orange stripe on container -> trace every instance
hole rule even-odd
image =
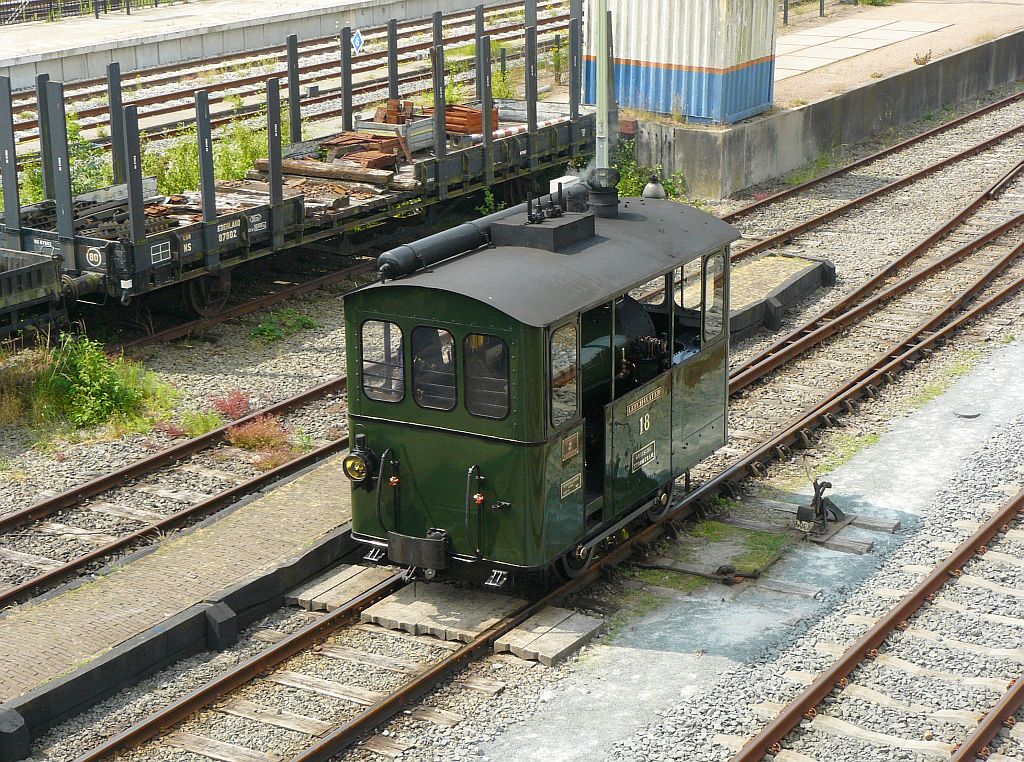
[[[758,65],[775,59],[775,55],[771,55],[723,68],[687,66],[687,65],[651,62],[634,59],[615,58],[613,63],[618,64],[641,67],[695,72],[700,73],[724,74]],[[596,55],[585,55],[584,60],[588,62],[596,62]]]

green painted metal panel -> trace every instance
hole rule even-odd
[[[654,492],[671,479],[672,372],[666,371],[648,383],[624,395],[605,407],[606,435],[606,469],[604,519],[608,520]]]
[[[673,470],[677,474],[691,467],[725,443],[726,427],[725,418],[728,389],[727,384],[727,340],[723,339],[705,348],[699,353],[672,369]]]
[[[545,523],[544,550],[545,557],[552,560],[577,544],[584,534],[585,526],[584,500],[585,496],[583,465],[583,426],[580,424],[562,432],[554,438],[547,450],[545,477],[546,486],[544,519]]]

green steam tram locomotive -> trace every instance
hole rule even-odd
[[[351,450],[342,465],[352,484],[352,535],[371,546],[370,559],[387,559],[429,579],[441,571],[488,578],[488,585],[502,585],[511,572],[554,568],[571,578],[584,572],[599,542],[645,514],[655,522],[669,511],[675,479],[726,442],[729,315],[729,246],[739,235],[731,226],[694,208],[664,199],[618,198],[612,183],[597,179],[536,204],[531,202],[387,252],[378,259],[382,281],[350,293],[345,301]]]

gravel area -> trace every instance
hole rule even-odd
[[[239,643],[219,653],[204,652],[183,660],[176,665],[130,687],[48,732],[34,744],[32,760],[52,762],[69,762],[98,744],[151,714],[172,701],[197,688],[220,673],[267,648],[266,644],[252,637],[255,632],[268,628],[290,633],[306,625],[318,617],[307,612],[281,608],[240,633]],[[182,759],[186,757],[172,755],[166,759]],[[134,756],[139,760],[148,757]]]
[[[676,706],[665,719],[646,728],[646,732],[613,746],[613,759],[690,759],[694,749],[709,759],[727,759],[725,747],[713,743],[715,732],[749,737],[764,721],[751,707],[764,702],[786,702],[801,689],[798,683],[779,682],[778,676],[792,670],[816,672],[829,664],[830,657],[814,652],[824,642],[846,647],[868,624],[851,624],[847,616],[878,616],[877,588],[900,587],[917,581],[922,575],[908,572],[905,566],[930,563],[937,552],[927,546],[932,541],[960,542],[970,531],[956,525],[957,519],[982,520],[990,509],[982,506],[1007,499],[1001,487],[1013,477],[1024,447],[1024,417],[1006,424],[948,480],[924,516],[925,523],[888,558],[881,561],[879,571],[790,642],[780,643],[762,665],[738,666],[722,676],[717,685]],[[882,652],[943,673],[991,677],[1019,673],[1019,662],[966,651],[917,635],[915,631],[934,629],[940,637],[996,648],[1019,642],[1019,630],[985,625],[933,608],[913,620],[909,631],[891,636]],[[875,663],[852,674],[851,682],[885,692],[897,699],[927,708],[985,710],[995,704],[997,693],[930,678],[921,679]],[[956,722],[938,720],[926,713],[886,707],[842,692],[826,705],[826,714],[875,731],[914,739],[952,742],[963,737],[964,728]],[[918,759],[921,755],[910,750],[867,744],[824,731],[812,724],[790,736],[785,746],[818,759]],[[961,585],[950,585],[942,595],[960,591]],[[987,577],[994,565],[983,560]],[[964,603],[974,609],[973,599]]]

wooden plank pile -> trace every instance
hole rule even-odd
[[[400,147],[398,138],[394,136],[381,135],[365,132],[350,131],[341,133],[320,143],[321,148],[325,151],[327,160],[332,160],[355,153],[366,152],[370,151],[393,155]]]
[[[459,104],[445,106],[447,132],[466,135],[480,134],[483,130],[483,110]],[[498,129],[498,109],[492,109],[492,129]],[[424,108],[424,115],[434,115],[434,108]]]
[[[386,124],[404,124],[412,118],[414,111],[414,104],[410,101],[403,101],[396,99],[389,99],[385,107],[381,107],[376,110],[373,121]]]

